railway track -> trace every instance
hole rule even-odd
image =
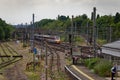
[[[52,47],[54,46],[50,47],[52,46],[47,44],[47,47],[49,53],[50,53],[49,57],[50,56],[48,60],[49,62],[49,76],[51,80],[59,80],[60,76],[59,75],[61,65],[60,64],[60,56],[58,50],[55,48]],[[58,75],[57,76],[57,74],[58,74]]]
[[[20,60],[22,59],[22,55],[19,55],[13,48],[8,45],[10,44],[5,43],[1,43],[0,46],[0,69],[5,67]]]
[[[67,74],[65,77],[65,72],[62,71],[64,71],[64,67],[62,66],[66,63],[62,61],[66,61],[62,59],[65,57],[63,57],[65,50],[65,48],[62,44],[62,46],[59,44],[45,43],[47,42],[42,43],[42,45],[40,46],[41,43],[37,42],[39,41],[35,41],[36,46],[38,46],[39,44],[40,48],[46,49],[44,48],[47,47],[47,53],[48,61],[47,59],[48,65],[47,64],[48,68],[47,71],[48,69],[47,73],[48,71],[47,76],[48,74],[48,80],[50,79],[51,80],[62,80],[60,79],[65,80],[70,80],[65,78],[67,78]],[[44,74],[42,74],[42,77],[46,75]],[[62,58],[61,56],[62,54]]]
[[[59,71],[61,70],[61,62],[59,54],[60,56],[60,52],[65,53],[66,49],[67,50],[69,51],[71,47],[74,48],[77,46],[74,45],[72,45],[68,43],[61,43],[59,44],[47,43],[47,47],[49,50],[50,54],[50,58],[49,62],[50,60],[49,65],[49,75],[51,80],[58,80],[60,79],[55,79],[55,76],[56,75],[57,75],[56,73],[55,75],[55,72],[56,71],[57,71],[59,75]],[[89,46],[78,46],[76,47],[79,48],[81,53],[80,56],[76,56],[82,59],[91,58],[89,57],[94,57],[93,51],[93,47]],[[69,68],[70,67],[65,66],[65,71],[70,75],[72,80],[82,80],[72,72]],[[35,43],[39,44],[41,43],[37,42]],[[44,45],[43,45],[44,47],[46,46]],[[60,76],[58,76],[59,78]]]

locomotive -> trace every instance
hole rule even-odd
[[[38,34],[34,34],[34,38],[37,40],[46,40],[47,42],[54,43],[60,43],[61,41],[60,42],[60,37],[59,36],[49,35]]]

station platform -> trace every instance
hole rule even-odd
[[[111,80],[111,78],[109,77],[101,77],[94,73],[84,66],[80,65],[69,65],[69,69],[73,72],[79,77],[82,79],[80,80]],[[120,80],[120,77],[115,77],[115,80]]]

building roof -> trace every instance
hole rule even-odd
[[[120,40],[117,41],[103,45],[102,48],[102,53],[103,53],[114,56],[119,57],[120,57]]]
[[[117,41],[103,45],[103,47],[108,47],[113,48],[120,49],[120,40]]]

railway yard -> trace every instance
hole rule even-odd
[[[62,0],[10,0],[12,1],[6,0],[1,0],[0,3],[0,61],[0,80],[120,80],[120,7],[120,0]]]
[[[112,76],[114,77],[114,80],[120,80],[120,47],[119,33],[119,29],[112,28],[110,24],[109,24],[108,28],[103,25],[99,26],[105,22],[101,23],[103,17],[99,17],[101,18],[100,23],[96,25],[97,21],[96,20],[98,19],[98,23],[99,22],[99,18],[97,18],[96,17],[96,9],[94,6],[93,10],[91,17],[92,15],[93,20],[91,19],[87,19],[87,15],[78,16],[74,17],[72,14],[72,18],[69,18],[69,16],[59,16],[58,14],[58,19],[55,20],[45,19],[42,21],[38,22],[34,22],[34,18],[35,16],[33,13],[32,18],[33,19],[31,23],[27,25],[27,22],[25,25],[21,24],[22,25],[13,26],[9,28],[5,22],[1,20],[2,22],[0,25],[4,26],[5,25],[5,29],[4,27],[0,28],[1,33],[0,36],[0,80],[111,80]],[[110,18],[105,17],[105,21]],[[116,16],[113,16],[112,21],[114,17],[116,18]],[[119,34],[117,37],[115,34]],[[11,32],[8,33],[9,29]],[[85,25],[82,24],[87,24],[87,26]]]
[[[2,56],[1,59],[1,67],[0,65],[1,71],[0,70],[1,74],[2,75],[6,77],[3,79],[3,77],[0,79],[6,80],[6,79],[9,80],[30,80],[28,79],[33,80],[44,80],[45,78],[45,59],[44,57],[37,60],[39,62],[35,62],[38,64],[35,67],[35,73],[33,70],[33,62],[32,64],[28,64],[34,61],[32,61],[33,59],[33,53],[30,53],[29,51],[30,47],[29,49],[28,47],[24,49],[23,47],[22,49],[22,45],[20,42],[19,44],[15,42],[11,42],[5,43],[7,42],[3,43],[2,42],[0,49],[1,49],[1,53],[2,53],[1,56]],[[48,49],[48,59],[47,63],[48,65],[47,69],[48,68],[47,72],[48,78],[50,80],[57,80],[61,79],[66,80],[64,79],[69,80],[67,76],[64,71],[65,61],[64,59],[65,55],[64,56],[63,52],[55,50],[58,48],[51,48],[50,44],[48,47],[47,45]],[[40,50],[40,46],[42,48],[40,45],[39,47],[37,42],[36,45],[37,43],[36,48]],[[44,46],[42,52],[43,56],[45,52]],[[2,51],[5,51],[5,54],[3,54]],[[14,50],[14,49],[18,51],[17,52],[15,51]],[[60,53],[61,55],[57,54]],[[7,48],[7,49],[5,48],[6,46]],[[8,50],[11,49],[11,51]],[[14,55],[15,57],[15,58],[13,57]],[[28,76],[33,76],[31,77]],[[8,46],[9,44],[9,48]],[[4,50],[5,49],[7,50]],[[8,66],[9,65],[11,66]],[[12,74],[9,74],[10,73]],[[30,78],[27,78],[28,77]]]
[[[1,55],[0,62],[0,74],[1,72],[0,80],[47,80],[45,79],[50,80],[109,80],[109,78],[106,78],[100,77],[97,75],[88,70],[87,68],[82,65],[81,61],[77,60],[79,64],[73,66],[73,62],[69,53],[70,49],[70,44],[68,43],[63,43],[59,44],[43,42],[35,41],[35,47],[36,47],[39,54],[36,54],[35,60],[35,64],[33,61],[34,61],[34,52],[33,54],[30,50],[30,47],[25,47],[24,49],[21,42],[17,43],[16,41],[13,41],[9,42],[2,42],[0,46],[0,57]],[[80,60],[88,57],[89,48],[84,46],[79,46],[80,49],[83,48],[82,52],[86,53],[86,55],[76,54],[73,56],[77,56]],[[74,63],[75,64],[75,61]]]

